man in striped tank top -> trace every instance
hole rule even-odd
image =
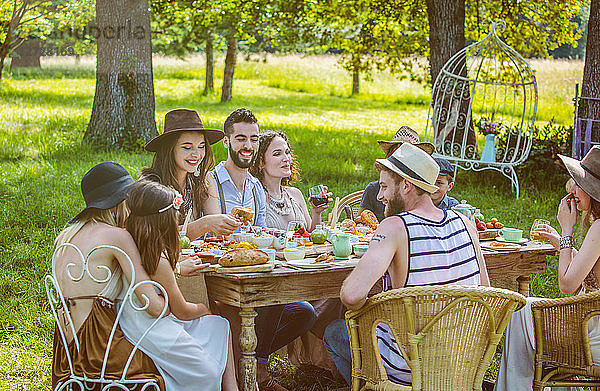
[[[377,159],[375,165],[380,175],[380,189],[378,197],[385,205],[385,217],[374,234],[368,250],[344,282],[340,294],[341,299],[348,309],[356,310],[363,306],[371,289],[383,275],[383,291],[395,288],[424,285],[490,285],[478,238],[477,230],[466,217],[451,210],[441,210],[434,205],[430,195],[438,189],[435,185],[439,170],[438,164],[424,151],[408,143],[403,143],[388,159]],[[406,385],[411,383],[410,371],[387,325],[381,323],[376,331],[381,358],[389,379],[394,382]],[[348,335],[344,319],[329,325],[325,332],[324,342],[338,369],[347,382],[351,384],[351,362]]]

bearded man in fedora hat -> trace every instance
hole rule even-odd
[[[376,282],[383,277],[383,290],[412,286],[453,284],[460,285],[490,285],[476,229],[466,217],[451,210],[441,210],[434,205],[430,195],[438,189],[435,184],[440,168],[432,157],[423,150],[409,143],[403,143],[387,159],[377,159],[375,165],[380,174],[380,189],[377,198],[385,204],[385,218],[375,232],[368,249],[358,264],[342,285],[340,297],[348,309],[355,310],[361,308],[365,303],[369,292]],[[398,348],[387,325],[381,324],[376,328],[380,354],[389,379],[398,384],[411,385],[410,370]],[[342,320],[331,323],[325,331],[324,342],[339,371],[350,384],[351,380],[351,360],[346,323]]]
[[[420,142],[418,133],[408,126],[401,126],[391,140],[379,140],[377,141],[385,154],[386,158],[392,155],[395,150],[403,143],[410,143],[420,148],[430,155],[434,152],[435,148],[431,143],[425,142]],[[374,213],[380,223],[385,218],[384,213],[385,205],[376,198],[380,188],[378,179],[368,184],[363,193],[359,210],[359,215],[365,210],[369,210]]]

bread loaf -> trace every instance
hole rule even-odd
[[[227,251],[219,260],[219,264],[224,267],[229,267],[248,266],[264,264],[269,261],[269,256],[264,252],[260,250],[248,249],[240,248]]]

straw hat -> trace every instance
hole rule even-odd
[[[600,201],[600,146],[593,146],[580,162],[576,159],[562,155],[558,155],[566,167],[569,174],[580,188],[586,192],[589,196],[597,201]]]
[[[387,157],[389,150],[394,146],[398,144],[406,143],[410,143],[420,148],[426,152],[431,155],[435,151],[435,147],[431,143],[425,142],[420,142],[418,133],[411,128],[407,126],[401,126],[393,137],[390,141],[379,140],[377,141]]]
[[[204,133],[207,143],[211,145],[217,142],[223,138],[224,134],[222,130],[208,129],[204,128],[197,112],[191,109],[174,109],[165,114],[164,130],[163,134],[157,136],[148,142],[145,146],[146,151],[156,152],[162,142],[163,142],[170,136],[177,133],[187,131],[200,131]]]
[[[435,184],[439,173],[439,166],[432,157],[423,150],[409,143],[403,143],[393,154],[386,159],[377,159],[376,162],[399,175],[416,186],[424,190],[429,193],[433,193],[439,189]]]
[[[134,182],[127,170],[117,163],[111,162],[103,162],[91,168],[83,177],[81,183],[81,189],[87,207],[74,217],[69,223],[73,223],[81,218],[92,208],[106,210],[114,207],[126,199],[128,195],[129,189]]]

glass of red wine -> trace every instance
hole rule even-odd
[[[318,186],[311,187],[309,190],[309,201],[315,206],[319,206],[324,205],[328,203],[328,197],[327,192],[325,186],[321,185],[316,185]]]

